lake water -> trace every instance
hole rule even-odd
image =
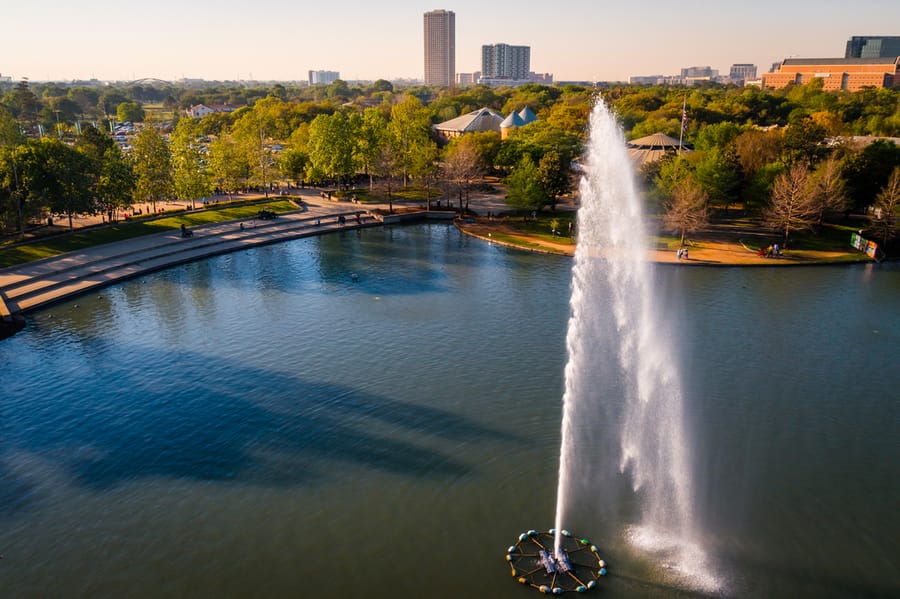
[[[0,343],[0,555],[0,597],[537,597],[510,578],[504,552],[522,530],[553,526],[571,260],[510,250],[467,238],[448,226],[412,226],[341,233],[244,251],[176,268],[77,298],[33,315],[25,331]],[[900,267],[871,265],[809,268],[725,269],[658,267],[655,274],[677,332],[675,359],[682,370],[691,447],[695,512],[710,570],[704,584],[680,578],[627,543],[624,535],[639,505],[625,490],[611,503],[609,491],[582,486],[570,529],[596,542],[611,568],[600,592],[604,597],[900,597]],[[616,431],[599,429],[597,448]],[[618,456],[596,455],[598,463],[618,463]]]

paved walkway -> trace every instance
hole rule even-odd
[[[0,317],[19,312],[27,312],[76,294],[124,279],[202,258],[255,246],[315,235],[331,231],[381,225],[381,220],[360,207],[345,203],[279,214],[276,219],[231,221],[190,228],[193,235],[184,239],[178,230],[98,246],[0,270]],[[344,216],[345,224],[338,222]]]
[[[308,189],[293,192],[291,198],[302,202],[302,209],[295,212],[282,213],[272,220],[246,219],[193,227],[191,237],[183,239],[177,230],[97,246],[0,270],[0,319],[8,320],[12,314],[25,313],[83,292],[167,267],[237,250],[344,229],[353,229],[380,225],[383,219],[368,211],[376,209],[387,209],[389,205],[355,204],[345,201],[333,201],[323,198],[320,190]],[[502,194],[472,196],[469,208],[483,214],[503,210]],[[406,203],[395,203],[394,208],[409,207]],[[342,225],[338,220],[341,216],[346,220]]]

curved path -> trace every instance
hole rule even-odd
[[[251,247],[340,230],[379,226],[382,218],[345,205],[322,210],[281,213],[273,220],[245,219],[192,227],[193,237],[183,238],[177,230],[97,246],[0,270],[0,318],[8,319],[12,314],[25,313],[74,295],[128,278],[206,257]],[[346,219],[344,225],[339,222],[341,215]]]

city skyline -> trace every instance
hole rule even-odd
[[[883,1],[862,0],[849,10],[846,4],[831,0],[787,4],[761,0],[751,10],[709,5],[698,0],[687,0],[676,5],[650,0],[638,12],[626,6],[602,6],[583,0],[568,2],[565,11],[546,5],[522,8],[520,3],[481,4],[470,0],[441,3],[400,0],[386,8],[357,0],[303,7],[283,0],[256,0],[252,14],[234,0],[187,3],[159,0],[149,10],[146,5],[128,6],[108,0],[89,0],[79,3],[52,0],[42,3],[15,3],[4,10],[4,34],[0,40],[0,74],[18,79],[66,81],[76,79],[126,80],[145,78],[176,79],[304,81],[309,70],[338,70],[344,80],[424,79],[422,14],[443,8],[456,14],[456,72],[480,71],[482,45],[500,43],[531,46],[531,71],[553,73],[555,81],[627,81],[630,76],[677,74],[684,67],[708,65],[725,73],[733,63],[752,63],[763,73],[774,63],[789,57],[840,57],[851,36],[899,34],[885,29],[885,23],[900,23],[900,4],[886,5]]]

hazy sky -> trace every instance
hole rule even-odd
[[[567,0],[556,2],[457,0],[443,4],[405,0],[248,0],[150,0],[0,0],[0,74],[17,80],[25,76],[34,81],[91,78],[125,80],[148,77],[170,80],[184,77],[209,79],[306,80],[308,70],[339,70],[343,79],[423,78],[423,12],[441,7],[456,12],[457,72],[479,71],[481,45],[499,43],[531,46],[531,70],[552,73],[556,80],[624,80],[633,75],[677,74],[682,67],[708,65],[726,73],[732,63],[755,63],[761,72],[784,57],[842,57],[847,39],[853,35],[900,35],[900,2],[893,0],[757,0],[753,1]]]

